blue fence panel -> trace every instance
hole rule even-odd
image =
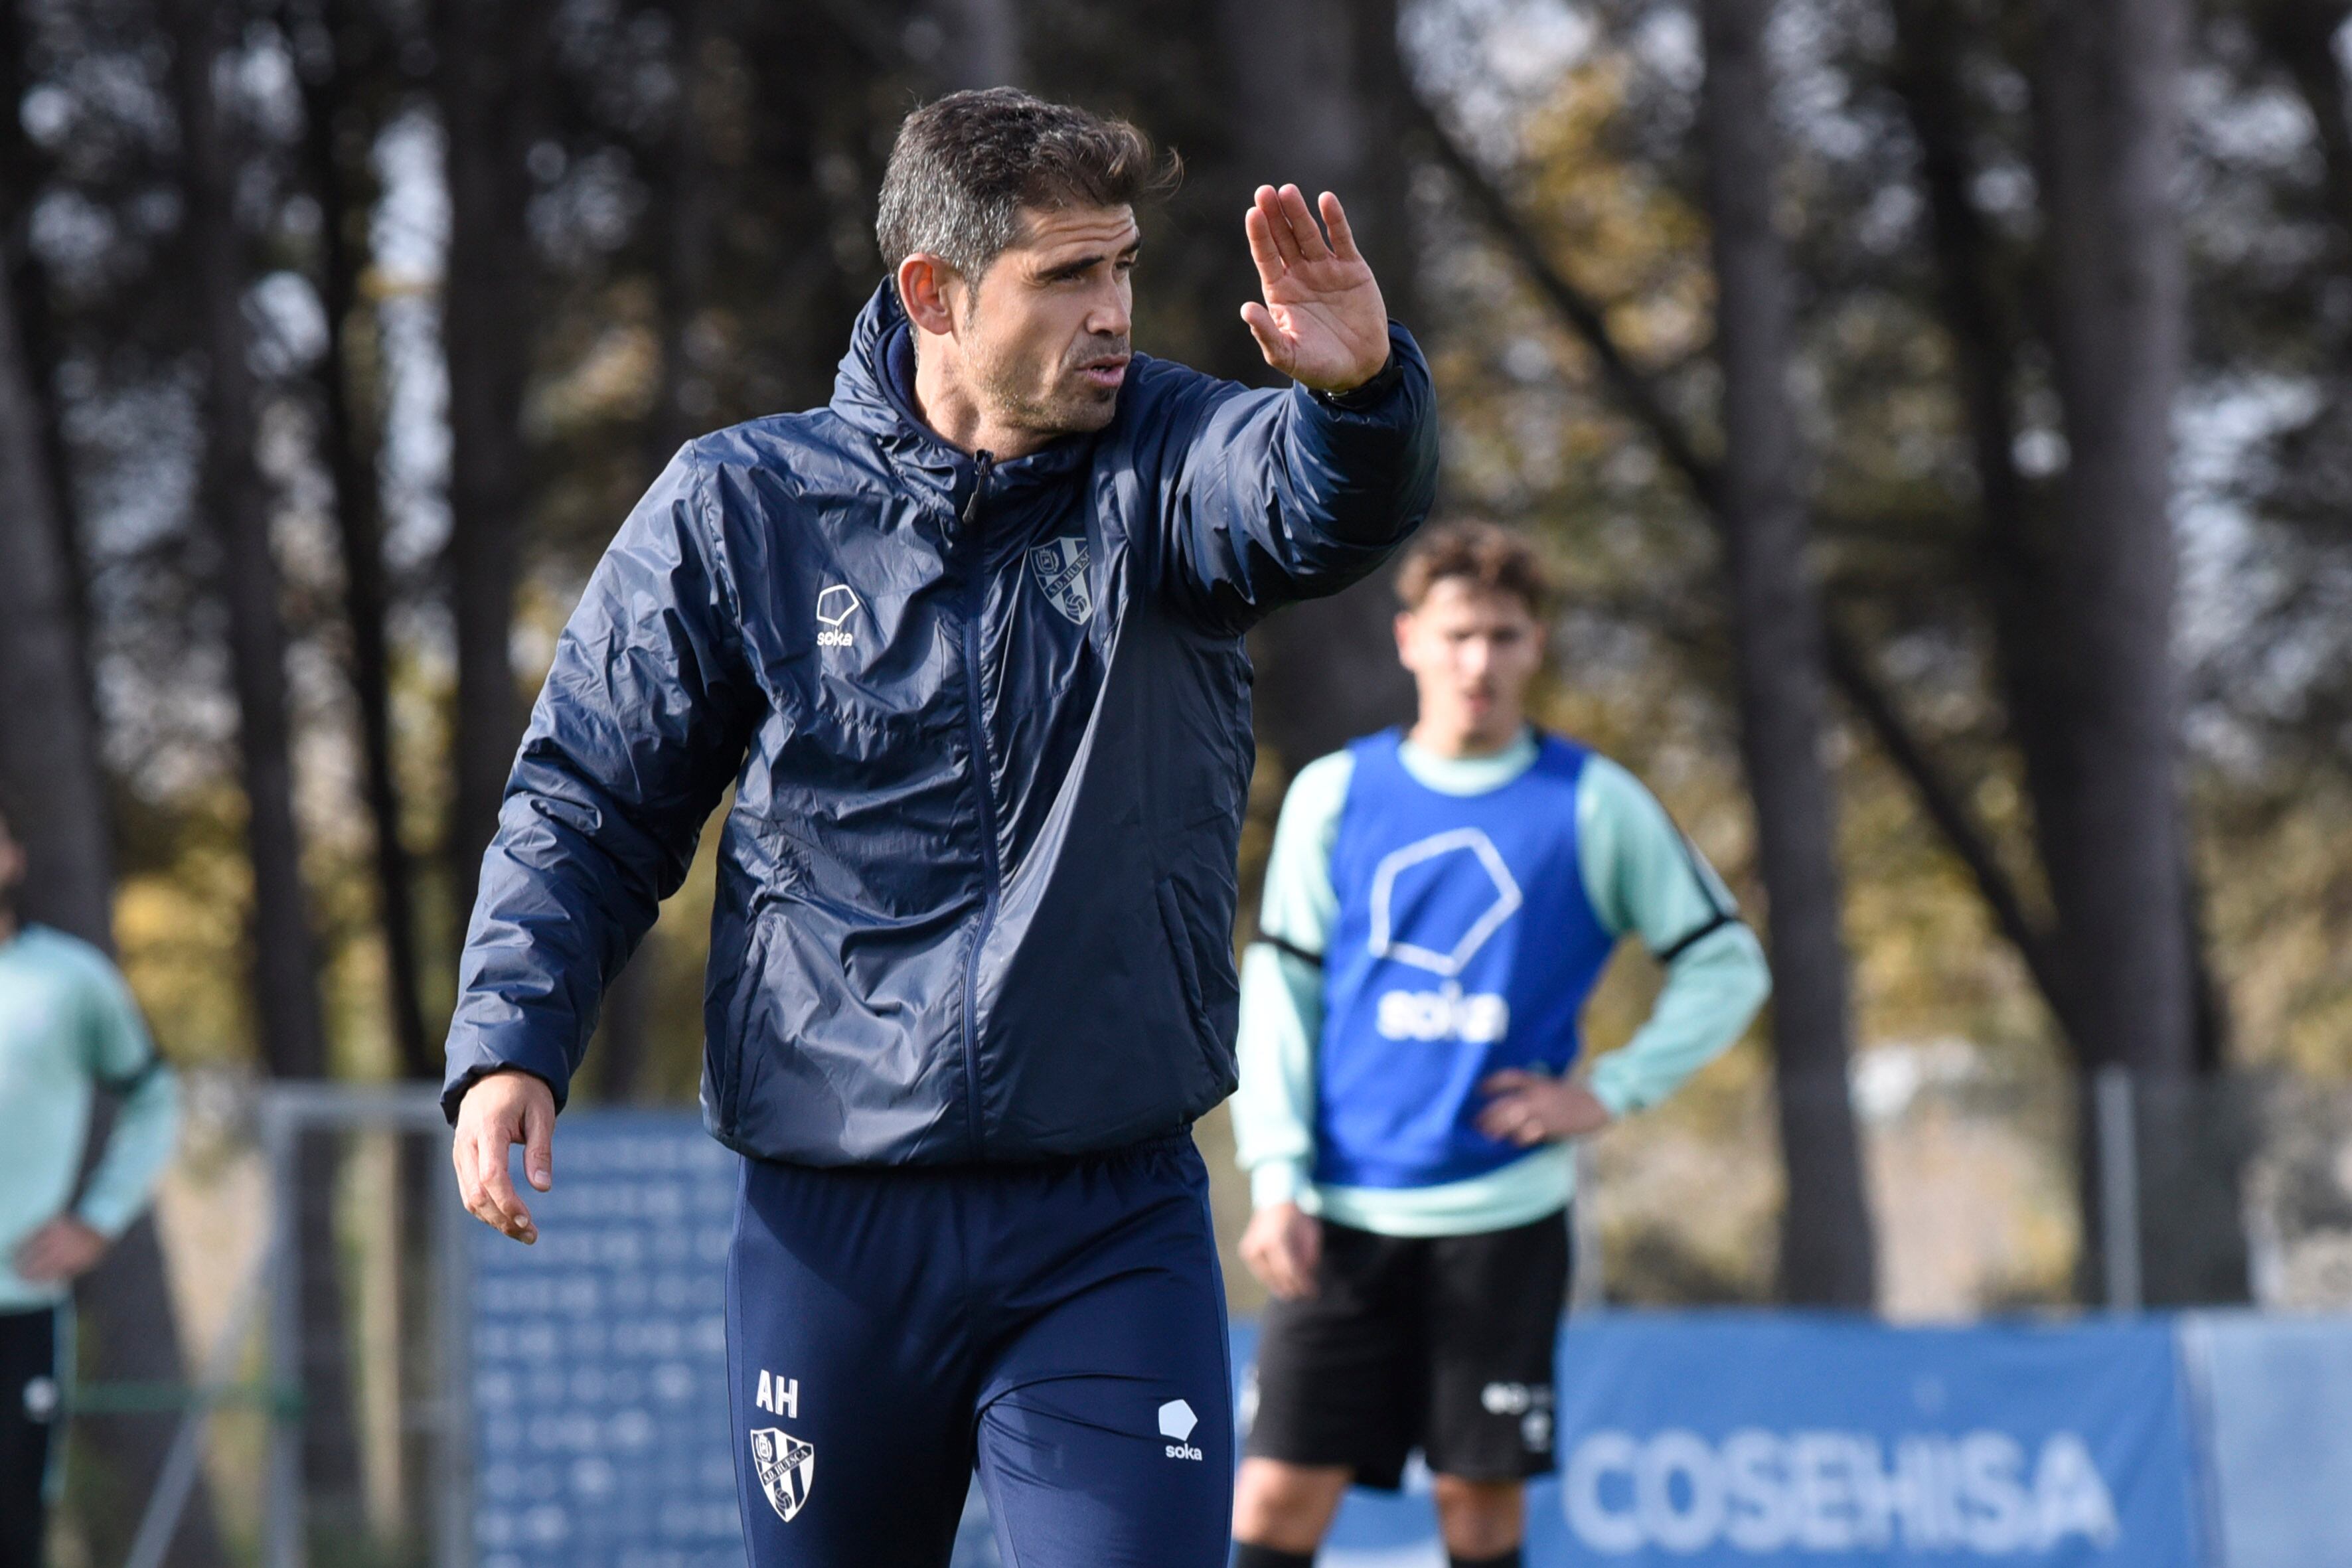
[[[2313,1568],[2352,1563],[2352,1320],[2272,1318],[2250,1313],[2192,1314],[2181,1323],[2182,1346],[2197,1402],[2217,1559],[2221,1568]]]
[[[737,1162],[688,1116],[612,1111],[567,1115],[562,1121],[553,1191],[529,1196],[541,1238],[529,1248],[481,1226],[472,1239],[477,1551],[482,1568],[741,1568],[743,1561],[727,1403],[724,1262],[731,1226]]]

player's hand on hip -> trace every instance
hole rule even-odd
[[[1260,277],[1264,301],[1244,303],[1240,312],[1269,364],[1311,388],[1333,394],[1347,392],[1378,375],[1389,360],[1390,345],[1385,305],[1372,270],[1360,252],[1338,196],[1326,191],[1318,201],[1328,240],[1296,184],[1259,187],[1244,220],[1249,247]]]
[[[1288,1301],[1314,1296],[1322,1240],[1319,1220],[1304,1213],[1294,1202],[1271,1205],[1255,1211],[1238,1247],[1244,1263],[1276,1297]]]
[[[544,1193],[551,1188],[551,1134],[556,1114],[552,1090],[543,1079],[527,1071],[508,1068],[481,1078],[470,1087],[461,1101],[453,1142],[453,1161],[460,1194],[468,1212],[509,1237],[527,1244],[535,1243],[539,1233],[530,1210],[516,1191],[509,1172],[509,1151],[513,1144],[523,1144],[525,1173],[531,1187]]]
[[[1498,1141],[1527,1147],[1583,1136],[1605,1127],[1615,1118],[1606,1106],[1586,1088],[1573,1081],[1520,1069],[1506,1069],[1488,1076],[1478,1088],[1491,1098],[1479,1112],[1476,1122],[1479,1131]]]
[[[13,1264],[17,1274],[33,1284],[70,1282],[96,1265],[109,1249],[109,1240],[102,1233],[73,1215],[62,1215],[51,1219],[34,1231],[17,1249]]]

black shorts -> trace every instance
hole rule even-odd
[[[59,1309],[0,1313],[0,1568],[38,1568],[48,1504],[52,1500],[60,1400],[59,1352],[66,1337],[59,1331]]]
[[[1358,1485],[1394,1490],[1409,1454],[1418,1447],[1434,1472],[1473,1480],[1517,1480],[1553,1468],[1554,1354],[1570,1274],[1570,1240],[1563,1213],[1511,1229],[1456,1237],[1399,1239],[1325,1222],[1318,1295],[1302,1301],[1275,1301],[1265,1316],[1253,1385],[1245,1394],[1248,1455],[1300,1465],[1349,1467]]]

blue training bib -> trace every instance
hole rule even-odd
[[[1394,1188],[1429,1186],[1484,1174],[1528,1152],[1480,1133],[1474,1121],[1486,1099],[1476,1085],[1507,1067],[1564,1073],[1580,1051],[1578,1016],[1615,946],[1583,889],[1577,821],[1578,785],[1588,752],[1558,737],[1541,737],[1537,761],[1512,783],[1478,795],[1452,795],[1419,783],[1403,765],[1396,730],[1353,742],[1354,766],[1330,860],[1339,911],[1325,959],[1325,1022],[1319,1047],[1316,1181],[1329,1184]]]

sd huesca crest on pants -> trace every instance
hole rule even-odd
[[[783,1521],[791,1521],[807,1502],[813,1478],[814,1445],[792,1436],[776,1427],[752,1430],[750,1435],[757,1475],[766,1497]]]

